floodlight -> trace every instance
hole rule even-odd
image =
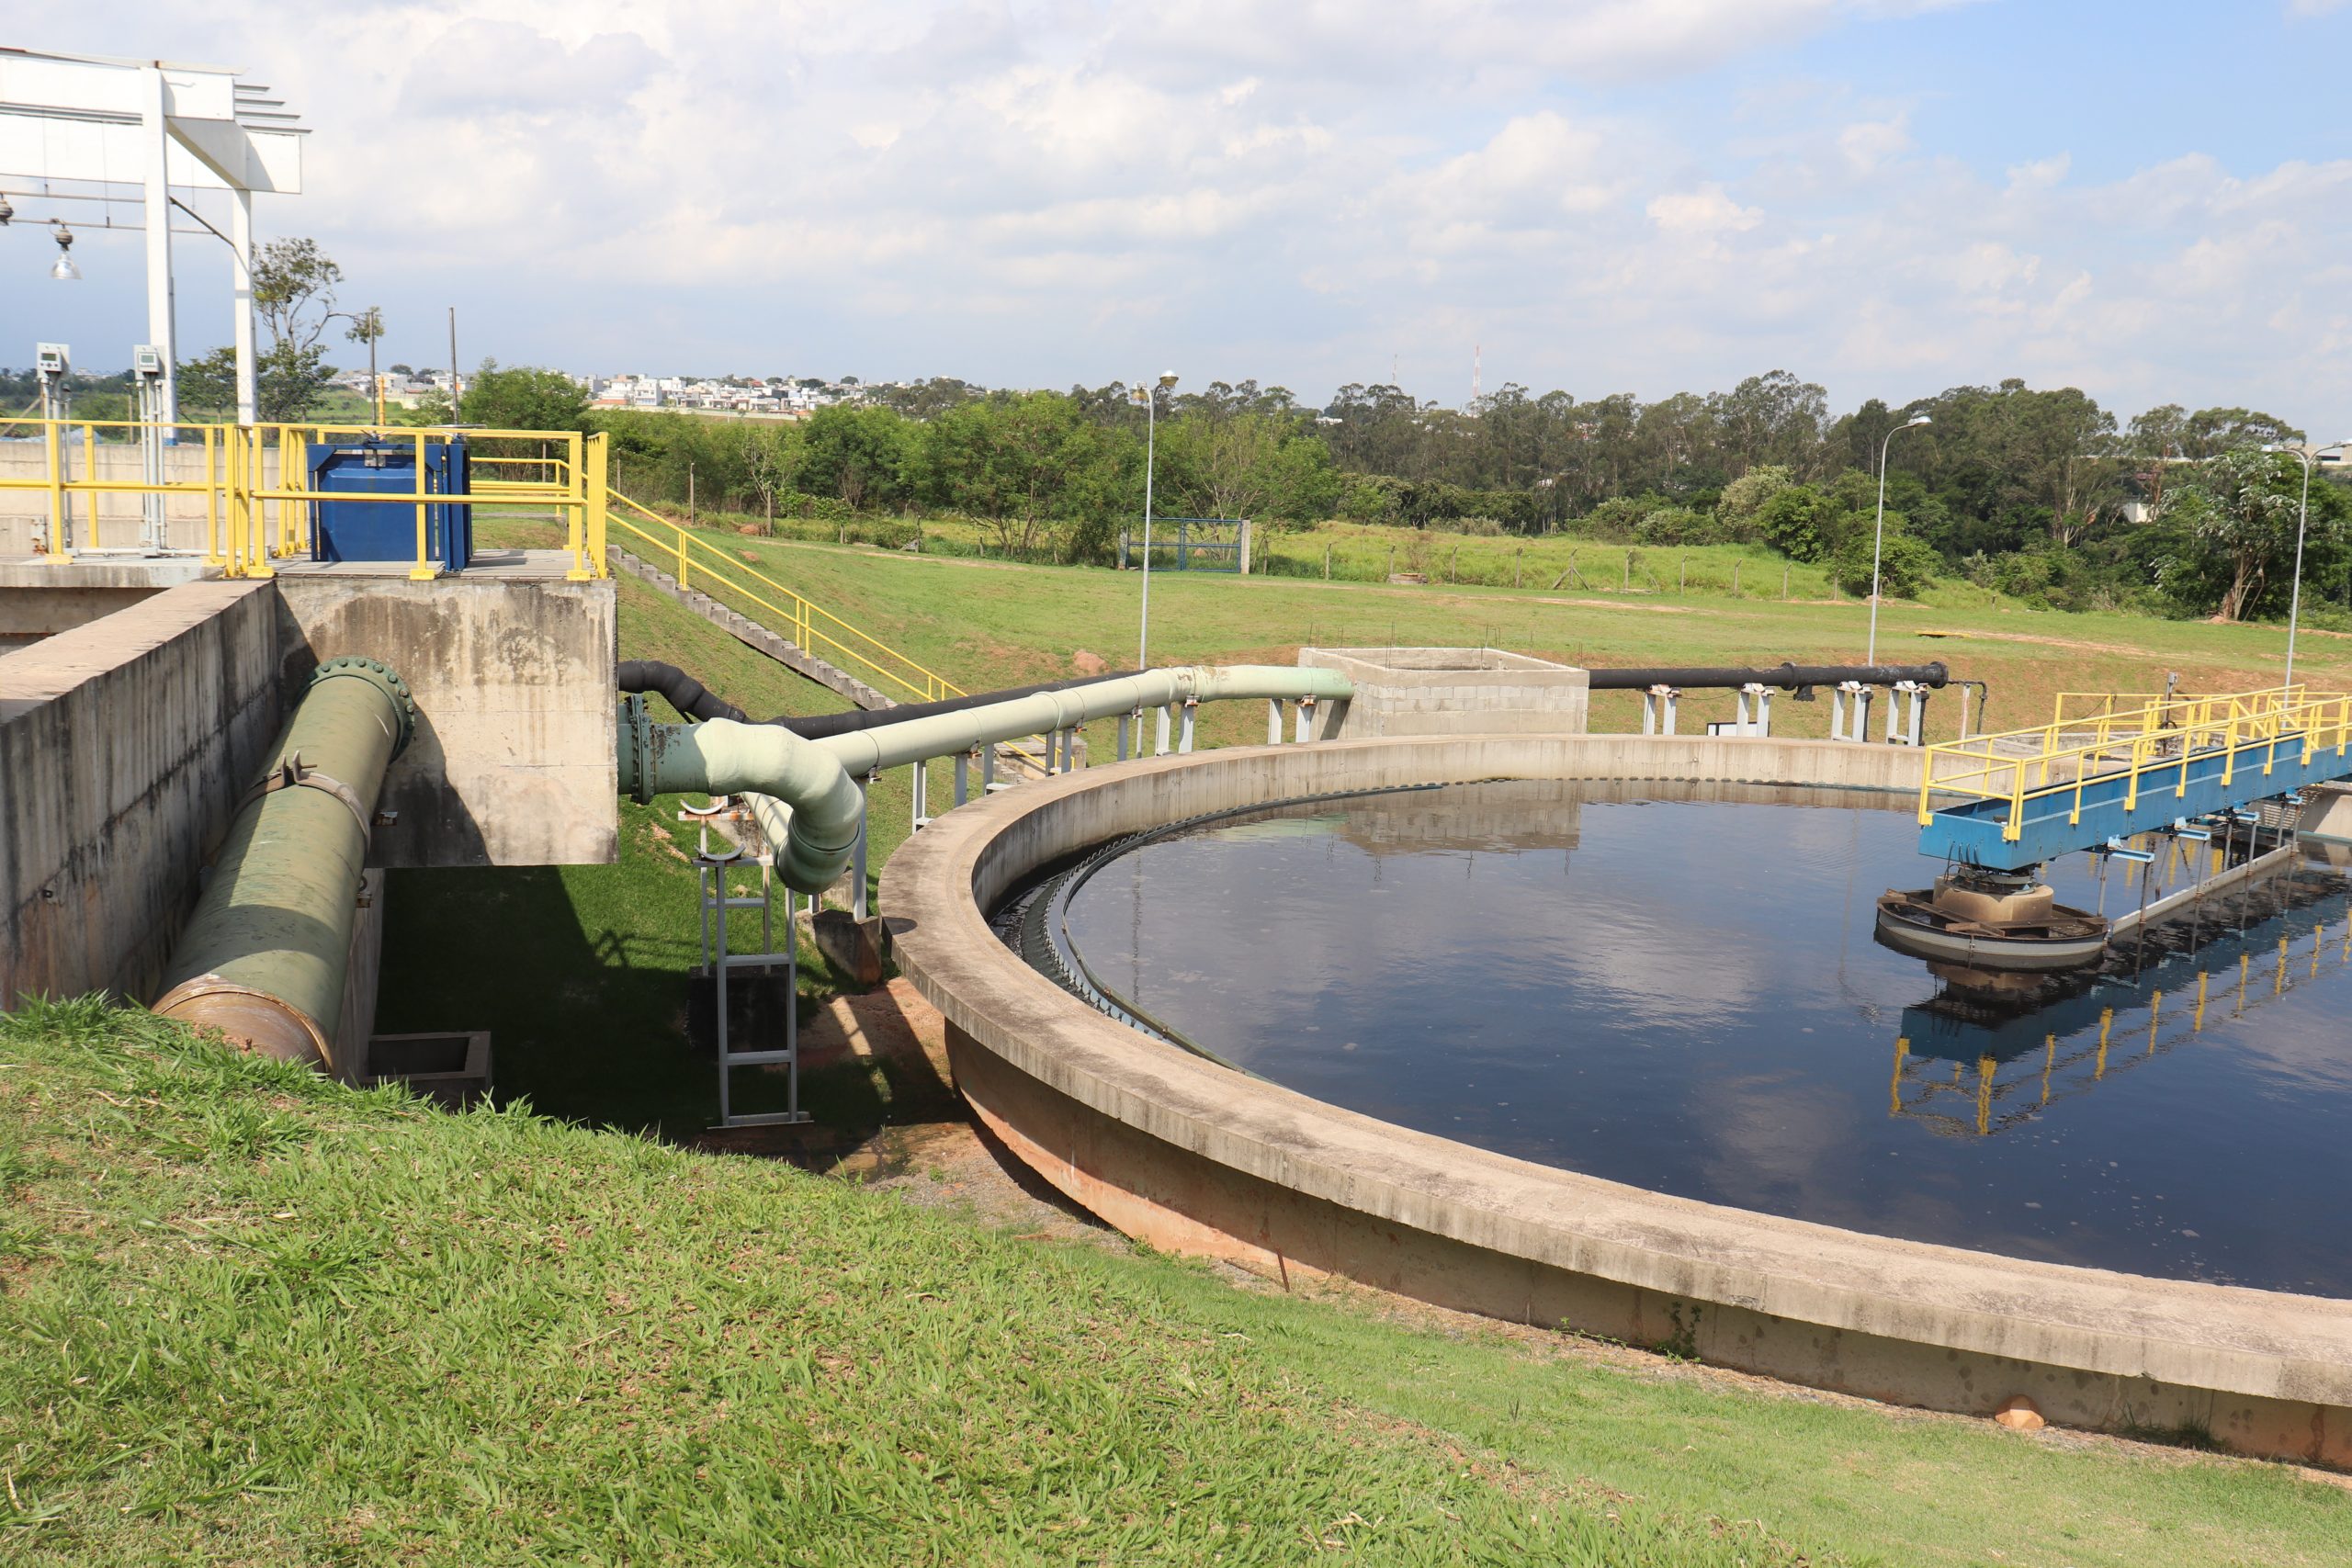
[[[58,222],[54,236],[60,248],[60,254],[50,270],[50,277],[59,281],[77,281],[82,279],[82,274],[70,254],[74,239],[71,230],[62,222]]]

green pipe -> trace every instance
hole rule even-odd
[[[787,886],[801,893],[820,893],[839,880],[853,853],[865,804],[855,779],[880,770],[1174,702],[1262,698],[1348,699],[1352,686],[1336,671],[1280,665],[1159,670],[810,740],[780,727],[715,719],[691,725],[651,724],[639,698],[627,704],[619,739],[619,788],[640,801],[679,791],[745,795],[776,854],[776,869]]]
[[[198,905],[173,953],[155,1012],[220,1031],[233,1042],[265,1055],[336,1067],[333,1032],[340,1016],[357,895],[384,773],[413,734],[413,705],[404,682],[386,666],[371,660],[339,658],[321,665],[265,769],[241,804]]]

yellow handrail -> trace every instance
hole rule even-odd
[[[271,576],[273,562],[310,549],[311,508],[320,496],[308,483],[310,446],[356,438],[413,444],[421,479],[425,443],[441,434],[433,428],[287,422],[236,426],[190,422],[158,425],[132,421],[28,420],[42,428],[43,472],[39,478],[0,478],[0,491],[44,491],[50,510],[45,556],[61,563],[71,559],[69,525],[80,531],[85,547],[96,545],[101,497],[113,494],[200,497],[206,519],[202,554],[232,576]],[[460,497],[435,491],[335,492],[336,502],[413,506],[418,517],[418,539],[411,576],[430,579],[442,570],[431,558],[424,507],[446,503],[554,510],[565,521],[570,579],[582,581],[604,576],[606,442],[578,432],[473,429],[459,432],[471,443],[511,441],[539,444],[541,457],[483,453],[471,460],[499,476],[518,468],[526,478],[486,477]],[[109,479],[97,477],[97,430],[175,444],[192,432],[203,445],[202,477],[189,479]],[[86,472],[75,479],[67,437],[79,430]],[[75,496],[90,497],[86,529],[73,515]],[[277,447],[279,473],[274,486],[267,479],[268,449]]]
[[[1922,773],[1917,815],[1922,827],[1932,821],[1932,796],[1939,793],[2005,803],[2004,839],[2020,840],[2027,801],[2070,795],[2069,821],[2080,823],[2085,785],[2095,779],[2124,779],[2126,809],[2135,808],[2143,787],[2171,787],[2177,797],[2186,796],[2193,758],[2219,755],[2223,784],[2232,783],[2242,757],[2260,746],[2262,773],[2274,771],[2282,743],[2300,750],[2301,763],[2324,749],[2344,756],[2352,740],[2352,694],[2311,695],[2305,685],[2222,695],[2162,698],[2132,709],[2089,714],[2042,726],[1930,746]]]
[[[674,567],[681,588],[700,587],[712,581],[726,586],[781,622],[769,629],[830,661],[860,667],[916,701],[928,702],[966,694],[962,687],[755,569],[726,556],[716,545],[616,491],[610,500],[654,525],[651,530],[610,509],[606,518],[656,550]],[[738,581],[732,573],[752,579],[775,596],[775,600]]]
[[[673,567],[681,587],[722,588],[769,620],[771,629],[810,652],[860,673],[891,694],[923,703],[966,694],[964,689],[899,649],[729,555],[710,540],[609,488],[609,438],[578,432],[468,429],[469,481],[463,498],[421,488],[426,442],[447,434],[434,427],[278,422],[243,425],[194,423],[160,425],[130,421],[38,420],[46,460],[40,478],[0,478],[0,491],[39,491],[47,494],[49,558],[69,561],[74,496],[90,497],[86,546],[95,544],[100,495],[189,496],[204,508],[203,556],[232,577],[267,577],[284,561],[311,548],[312,509],[323,497],[309,481],[311,447],[360,439],[413,446],[419,489],[333,493],[335,502],[413,507],[417,529],[411,577],[430,580],[443,569],[431,558],[427,506],[453,502],[494,509],[527,508],[555,513],[565,525],[569,578],[582,581],[607,576],[606,540],[614,521]],[[134,439],[195,437],[202,448],[202,475],[190,479],[101,479],[96,459],[100,430],[128,445]],[[538,443],[537,456],[479,450],[484,443]],[[68,437],[78,430],[85,457],[82,477],[74,477]],[[274,483],[266,472],[273,446],[278,471]]]

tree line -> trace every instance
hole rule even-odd
[[[1883,580],[1898,593],[1954,574],[2045,607],[2251,617],[2285,613],[2304,473],[2297,457],[2263,449],[2303,438],[2281,418],[2250,408],[2161,406],[2124,421],[2077,389],[2034,389],[2019,379],[1959,388],[1895,406],[1876,399],[1833,416],[1824,388],[1778,369],[1718,392],[1586,399],[1510,384],[1463,409],[1416,400],[1395,386],[1349,384],[1320,407],[1251,379],[1175,392],[1115,384],[1065,392],[992,390],[950,378],[885,388],[793,423],[657,412],[591,411],[580,387],[561,372],[485,364],[467,381],[460,411],[430,398],[404,419],[531,429],[602,429],[610,434],[617,484],[639,499],[773,518],[956,513],[975,520],[1001,552],[1083,561],[1111,558],[1119,529],[1141,515],[1148,442],[1159,514],[1254,518],[1266,532],[1335,518],[1415,529],[1574,536],[1652,545],[1753,544],[1826,566],[1842,589],[1867,592],[1877,536],[1881,451],[1886,452]],[[336,321],[356,344],[381,338],[381,312],[338,308],[339,267],[307,240],[267,245],[255,265],[255,304],[270,339],[260,366],[262,418],[296,422],[318,405],[330,375],[324,340]],[[2352,592],[2352,493],[2331,474],[2312,487],[2304,579]],[[234,397],[226,349],[182,366],[182,399],[190,414],[232,414]]]

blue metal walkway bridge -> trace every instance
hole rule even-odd
[[[2352,694],[2315,694],[2301,685],[2232,695],[2149,699],[2060,697],[2052,724],[1934,745],[1925,759],[1918,811],[1921,853],[1988,869],[2018,872],[2064,854],[2352,775]],[[2068,713],[2069,706],[2107,710]]]

